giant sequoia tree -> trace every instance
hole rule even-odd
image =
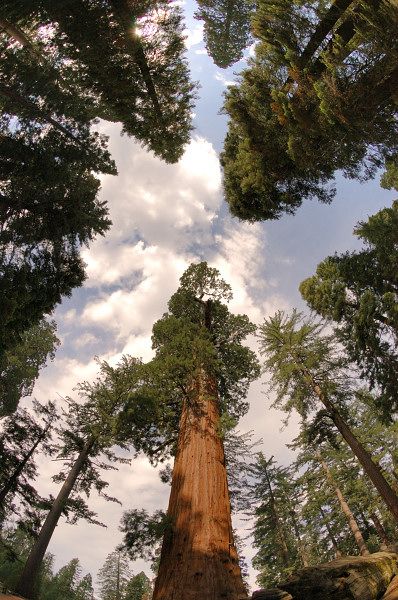
[[[242,344],[245,337],[255,330],[245,315],[232,315],[222,301],[231,298],[230,287],[220,278],[216,269],[209,268],[205,262],[190,266],[181,278],[181,285],[169,302],[169,311],[153,327],[153,343],[156,355],[150,366],[160,385],[171,387],[173,403],[168,406],[172,421],[179,418],[178,435],[167,518],[170,524],[164,537],[158,574],[153,597],[157,600],[168,600],[174,597],[217,600],[221,597],[237,600],[247,598],[241,575],[231,526],[230,507],[222,438],[223,429],[234,419],[244,413],[247,407],[245,398],[250,381],[258,375],[258,366],[254,353]]]
[[[222,159],[224,169],[226,198],[233,213],[241,218],[254,220],[278,218],[283,212],[294,212],[305,198],[331,199],[333,192],[324,186],[340,168],[346,176],[362,179],[372,177],[380,166],[394,158],[398,150],[397,109],[398,75],[397,63],[398,49],[396,34],[398,12],[393,1],[366,0],[358,4],[348,1],[294,3],[289,0],[259,0],[252,30],[259,41],[256,47],[256,55],[243,72],[237,87],[230,87],[224,108],[231,118]]]

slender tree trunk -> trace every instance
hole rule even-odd
[[[47,426],[41,433],[32,447],[19,464],[5,484],[0,490],[0,513],[3,508],[4,503],[5,499],[9,492],[15,489],[19,478],[22,472],[37,448],[46,436],[49,429],[50,429],[51,425],[49,423]],[[0,518],[1,521],[1,515]]]
[[[380,550],[386,550],[389,544],[390,544],[390,540],[389,540],[385,530],[375,510],[370,515],[376,529],[379,538],[381,543],[380,546]]]
[[[168,514],[171,524],[163,540],[159,569],[152,600],[246,600],[247,596],[240,571],[237,553],[233,540],[228,489],[223,444],[219,434],[219,404],[216,380],[202,372],[195,377],[189,400],[185,400],[181,415],[177,451],[173,472]]]
[[[353,534],[361,555],[368,555],[369,551],[364,540],[354,516],[340,489],[335,481],[327,464],[319,454],[318,458],[325,472],[327,479],[332,487],[333,487],[340,504],[342,511],[347,519],[350,528]]]
[[[280,550],[281,559],[286,567],[290,566],[289,565],[289,553],[284,530],[280,520],[276,504],[276,502],[268,472],[265,466],[265,475],[266,477],[270,495],[270,504],[272,517],[274,524],[275,529],[278,535]]]
[[[149,66],[139,37],[132,31],[132,12],[129,0],[110,0],[117,18],[124,31],[126,46],[133,56],[142,76],[149,96],[155,110],[155,114],[160,122],[162,119],[162,112],[160,104]]]
[[[26,34],[19,28],[10,22],[4,19],[0,19],[0,28],[7,33],[7,35],[15,40],[29,51],[30,54],[37,60],[41,62],[44,61],[44,58]]]
[[[68,129],[49,115],[44,113],[32,102],[28,99],[23,97],[17,92],[0,83],[0,95],[1,95],[11,101],[13,105],[29,111],[30,115],[41,118],[53,126],[60,131],[67,137],[82,147],[80,140],[73,135]]]
[[[327,531],[331,542],[335,552],[335,557],[337,558],[341,558],[342,554],[340,550],[339,549],[336,539],[334,536],[329,524],[328,520],[321,506],[320,508],[320,512],[322,516],[324,525],[325,525]]]
[[[383,475],[379,466],[373,462],[371,455],[353,433],[334,405],[307,371],[305,375],[315,393],[329,413],[336,427],[357,458],[367,475],[374,485],[380,496],[385,503],[397,522],[398,522],[398,497]]]
[[[118,552],[117,574],[116,589],[116,600],[121,600],[120,591],[120,552]]]
[[[50,541],[66,503],[73,489],[77,479],[93,445],[94,441],[91,437],[84,445],[71,469],[48,514],[26,562],[17,586],[16,592],[26,598],[31,599],[33,595],[36,582],[44,556]]]
[[[290,514],[292,519],[293,527],[295,534],[303,567],[309,566],[308,558],[306,550],[301,538],[299,528],[295,511],[291,509]]]

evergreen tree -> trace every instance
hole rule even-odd
[[[91,600],[93,596],[93,589],[91,579],[91,574],[81,578],[81,569],[78,558],[74,558],[66,565],[61,568],[42,588],[39,596],[39,600],[59,600],[63,598],[70,600]]]
[[[152,587],[149,579],[144,572],[140,572],[140,573],[132,577],[126,586],[125,596],[123,596],[123,600],[150,600],[151,598]]]
[[[250,18],[255,8],[255,3],[248,0],[244,0],[240,2],[236,0],[198,0],[199,9],[195,13],[196,18],[204,21],[204,38],[207,51],[217,66],[221,68],[227,68],[242,58],[244,49],[252,43]]]
[[[17,587],[17,592],[30,598],[45,553],[60,517],[64,513],[72,524],[82,517],[95,524],[101,524],[96,518],[96,514],[90,510],[80,493],[88,496],[93,488],[107,500],[118,501],[106,493],[107,482],[102,479],[101,473],[105,470],[114,468],[114,462],[129,462],[128,459],[119,457],[112,451],[116,444],[126,450],[131,443],[140,448],[140,439],[143,433],[135,423],[130,423],[128,439],[121,437],[117,425],[118,414],[124,407],[124,396],[115,397],[108,393],[109,380],[113,381],[115,370],[103,362],[100,377],[92,384],[85,382],[78,387],[84,400],[79,402],[69,399],[69,407],[64,426],[60,432],[61,439],[58,454],[58,458],[64,461],[64,467],[53,479],[57,482],[62,482],[62,486],[57,496],[52,502],[50,508],[26,563]],[[130,358],[130,385],[129,392],[133,392],[133,386],[139,386],[141,362]]]
[[[248,408],[245,399],[249,382],[258,375],[258,366],[254,353],[242,344],[244,338],[255,329],[246,316],[230,314],[222,300],[231,298],[230,287],[219,278],[218,270],[208,267],[205,262],[189,267],[180,280],[180,287],[169,301],[169,311],[153,327],[153,344],[156,354],[148,368],[165,399],[164,412],[168,416],[169,438],[175,446],[176,421],[179,433],[172,477],[171,493],[167,518],[171,526],[166,529],[154,593],[155,600],[165,594],[183,596],[186,589],[196,590],[200,597],[219,598],[222,594],[231,599],[246,596],[239,568],[236,550],[233,544],[229,499],[221,435],[223,420],[239,417]],[[196,582],[200,572],[200,587]]]
[[[35,452],[39,449],[43,453],[50,455],[54,453],[54,445],[51,440],[54,426],[59,416],[53,402],[49,402],[45,405],[34,402],[34,414],[24,409],[20,409],[10,417],[6,417],[2,422],[2,430],[0,436],[0,460],[2,467],[0,474],[0,525],[4,520],[6,516],[12,514],[17,516],[22,524],[27,527],[30,520],[35,520],[35,510],[42,505],[43,500],[37,492],[33,485],[38,473],[34,457]]]
[[[367,0],[356,5],[349,1],[295,3],[290,0],[259,0],[253,22],[253,32],[259,41],[255,48],[256,56],[242,74],[237,86],[230,86],[224,108],[231,118],[222,158],[224,169],[226,198],[233,213],[243,219],[255,220],[279,218],[283,212],[294,213],[304,198],[317,198],[322,201],[330,200],[334,192],[324,186],[340,168],[346,176],[362,180],[373,177],[380,166],[396,157],[398,145],[397,123],[398,47],[395,32],[398,20],[394,3]]]
[[[277,392],[277,398],[274,405],[281,408],[290,414],[293,409],[297,410],[304,422],[312,416],[312,428],[315,434],[332,438],[334,434],[331,425],[336,428],[357,458],[397,522],[398,520],[398,497],[365,446],[355,434],[345,418],[345,405],[349,403],[350,396],[355,393],[350,383],[350,377],[346,357],[342,354],[333,335],[322,335],[322,325],[310,319],[305,319],[295,310],[291,316],[286,316],[283,312],[279,312],[273,317],[265,321],[260,328],[260,352],[267,357],[265,365],[271,372],[271,384]],[[320,404],[323,408],[315,413]]]
[[[257,579],[261,587],[275,587],[280,580],[287,577],[294,570],[303,566],[308,566],[307,554],[302,540],[301,525],[297,510],[299,502],[297,495],[297,487],[288,469],[276,465],[275,461],[272,456],[268,461],[261,453],[256,456],[256,461],[253,467],[253,482],[251,486],[252,500],[252,509],[249,516],[254,517],[253,536],[253,545],[258,550],[253,560],[253,566],[261,572]]]
[[[32,22],[37,24],[34,50],[40,49],[47,68],[43,68],[43,60],[33,60],[35,68],[39,70],[48,87],[54,87],[54,80],[60,81],[69,101],[84,100],[84,114],[121,122],[125,132],[132,135],[168,162],[177,161],[189,139],[194,85],[190,82],[188,69],[184,56],[182,12],[179,7],[164,0],[132,2],[128,0],[87,1],[74,0],[64,4],[43,0],[39,2],[6,2],[2,14],[15,31],[15,26],[26,39],[25,30]],[[32,62],[32,46],[25,43],[23,47]],[[44,25],[48,28],[44,39],[40,34]],[[7,27],[8,35],[13,32]]]
[[[127,587],[131,577],[131,574],[128,562],[124,553],[120,549],[108,554],[103,565],[99,571],[97,577],[100,593],[100,600],[127,600]]]
[[[398,280],[398,202],[394,202],[392,208],[385,208],[369,218],[367,222],[360,222],[353,232],[366,244],[362,250],[328,257],[319,264],[315,275],[301,282],[300,291],[311,308],[321,315],[336,322],[338,335],[344,344],[351,359],[357,363],[363,375],[369,379],[372,385],[377,385],[381,391],[378,402],[384,413],[385,418],[389,418],[390,412],[396,410],[398,393],[396,373],[398,366],[397,344],[398,336],[398,304],[397,300]]]
[[[24,332],[21,336],[21,341],[11,350],[5,352],[0,358],[0,417],[11,414],[16,409],[21,398],[31,395],[34,383],[38,376],[40,370],[44,365],[46,360],[54,358],[55,350],[59,342],[55,334],[56,328],[55,322],[48,322],[43,320]]]

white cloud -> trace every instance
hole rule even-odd
[[[197,45],[203,41],[203,23],[200,22],[195,24],[191,29],[187,29],[184,31],[185,39],[185,45],[188,50],[193,46]]]
[[[228,80],[221,72],[217,72],[214,76],[214,79],[220,82],[225,86],[227,87],[230,86],[235,85],[238,83],[234,80]]]

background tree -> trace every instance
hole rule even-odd
[[[221,68],[227,68],[242,58],[243,52],[252,42],[250,17],[255,8],[255,4],[247,0],[240,2],[233,0],[198,0],[199,9],[195,12],[195,18],[204,21],[204,39],[207,51],[217,66]]]
[[[0,436],[0,459],[2,467],[0,474],[0,525],[7,516],[17,517],[22,525],[27,527],[31,520],[35,520],[36,515],[35,511],[42,506],[43,500],[34,487],[34,483],[38,474],[34,455],[39,451],[50,456],[54,451],[54,444],[52,440],[55,425],[59,417],[54,403],[50,402],[44,405],[34,402],[33,407],[33,414],[25,409],[20,409],[11,416],[5,418],[2,422],[2,430]]]
[[[356,5],[351,2],[316,2],[294,3],[289,0],[259,0],[253,22],[253,32],[259,41],[255,49],[255,57],[241,76],[237,87],[231,86],[227,94],[225,109],[231,118],[222,158],[224,169],[226,198],[233,213],[243,219],[256,220],[277,218],[284,212],[293,213],[305,198],[317,198],[322,201],[330,200],[334,192],[324,187],[337,170],[342,170],[346,176],[363,180],[374,176],[378,168],[395,157],[397,152],[397,92],[398,78],[397,61],[398,49],[395,33],[398,18],[394,3],[369,0]],[[367,98],[364,90],[371,90]]]
[[[74,558],[66,565],[60,568],[56,574],[49,578],[42,587],[39,596],[39,600],[57,600],[61,598],[67,598],[71,600],[92,600],[93,596],[93,591],[91,575],[81,576],[81,567],[77,558]]]
[[[21,341],[11,350],[4,353],[0,358],[0,417],[11,414],[16,409],[21,398],[31,395],[35,381],[39,374],[40,370],[48,359],[53,360],[59,341],[56,335],[56,323],[43,320],[24,332],[21,336]]]
[[[252,508],[249,516],[254,517],[253,534],[253,545],[258,550],[253,560],[253,566],[260,571],[257,581],[264,588],[274,588],[280,580],[287,577],[294,570],[303,566],[308,566],[307,554],[303,544],[300,519],[298,512],[299,499],[297,495],[297,488],[288,468],[278,466],[272,456],[267,460],[261,452],[256,458],[253,468],[253,481],[250,489],[252,494]]]
[[[316,274],[301,283],[300,290],[302,295],[312,309],[321,315],[336,322],[338,335],[347,350],[349,357],[358,364],[362,374],[368,379],[373,386],[377,385],[378,404],[384,412],[384,417],[388,419],[391,412],[397,410],[397,397],[398,393],[396,375],[398,364],[397,347],[398,329],[398,202],[394,202],[391,208],[385,208],[369,218],[367,222],[360,222],[353,232],[364,242],[365,247],[361,250],[328,257],[317,266]]]
[[[260,352],[267,357],[265,364],[271,372],[271,386],[278,392],[274,405],[281,408],[290,414],[293,409],[297,410],[304,422],[311,416],[313,420],[311,426],[315,434],[331,437],[330,424],[334,425],[359,461],[393,516],[398,522],[398,497],[365,446],[354,433],[348,422],[344,417],[345,407],[354,391],[350,383],[350,376],[346,358],[339,348],[333,335],[322,335],[323,324],[304,318],[294,310],[291,316],[287,316],[280,312],[264,322],[260,329]],[[318,413],[313,415],[320,403],[322,408]]]
[[[152,588],[150,580],[144,572],[140,572],[140,573],[132,577],[127,584],[125,593],[124,600],[150,600],[152,593]]]
[[[98,573],[97,578],[99,586],[101,600],[127,600],[127,586],[131,578],[131,573],[128,561],[125,554],[120,550],[116,550],[107,556],[105,561]]]
[[[60,517],[64,513],[72,523],[83,517],[95,524],[100,524],[94,512],[90,510],[80,493],[84,494],[88,497],[93,487],[105,500],[117,501],[106,493],[107,482],[102,479],[103,470],[114,468],[114,462],[124,463],[130,460],[118,457],[113,450],[116,445],[126,450],[136,440],[139,449],[142,432],[134,423],[130,423],[128,439],[122,438],[117,426],[118,413],[124,408],[124,396],[113,396],[108,393],[108,383],[113,381],[115,370],[103,362],[99,378],[92,385],[86,382],[80,385],[79,389],[84,400],[79,402],[69,399],[69,408],[60,436],[58,459],[64,462],[64,468],[52,479],[63,484],[57,496],[52,502],[50,508],[26,563],[17,587],[17,592],[29,598],[33,595],[36,580],[45,553]],[[132,393],[132,386],[139,386],[141,362],[130,358],[130,387],[128,391]]]
[[[169,162],[175,162],[182,155],[184,145],[189,141],[194,87],[189,78],[189,71],[184,57],[185,49],[183,35],[182,13],[179,7],[164,0],[153,2],[141,1],[133,4],[127,0],[109,0],[105,2],[72,1],[66,6],[43,0],[40,4],[29,2],[6,3],[2,12],[6,20],[25,34],[24,29],[33,22],[37,24],[35,34],[41,54],[52,67],[45,70],[46,82],[54,83],[54,71],[61,69],[62,84],[69,97],[75,90],[75,97],[85,100],[88,114],[108,120],[121,122],[125,132],[135,137],[151,150]],[[32,60],[32,53],[25,42],[24,48]],[[47,36],[41,36],[42,27],[47,27]],[[38,64],[43,72],[43,60]],[[46,58],[56,56],[57,61]]]

